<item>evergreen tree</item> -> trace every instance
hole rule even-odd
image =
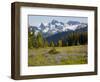
[[[38,47],[43,47],[44,45],[44,41],[41,33],[38,33],[37,38],[37,43]]]
[[[68,46],[68,40],[66,43],[66,46]]]
[[[53,40],[50,44],[51,47],[55,47],[54,46]]]
[[[44,47],[48,47],[49,45],[47,41],[45,39],[44,46]]]
[[[34,36],[34,32],[28,32],[28,48],[33,48],[33,43],[34,45],[33,40]]]
[[[62,47],[62,40],[59,40],[58,42],[58,46],[61,47]]]

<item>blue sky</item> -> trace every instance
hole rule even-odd
[[[28,21],[30,26],[38,26],[42,23],[41,22],[45,24],[49,23],[50,22],[54,19],[60,21],[58,22],[62,22],[66,23],[71,20],[72,21],[78,21],[84,23],[88,23],[88,18],[86,17],[78,17],[64,16],[50,16],[36,15],[29,15],[28,17]]]

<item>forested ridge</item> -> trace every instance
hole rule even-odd
[[[44,38],[42,34],[39,32],[36,36],[34,31],[31,31],[33,32],[28,31],[28,48],[32,48],[47,47],[56,47],[54,46],[59,47],[68,46],[79,45],[83,45],[88,43],[87,39],[88,37],[87,31],[83,32],[76,32],[72,31],[72,32],[65,34],[67,35],[61,36],[61,37],[60,39],[58,35],[58,40],[57,41],[53,41],[52,38],[55,38],[51,36],[51,41],[46,38]]]

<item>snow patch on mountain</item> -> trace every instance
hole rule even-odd
[[[44,33],[48,32],[49,28],[47,26],[43,31]]]

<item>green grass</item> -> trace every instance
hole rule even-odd
[[[81,46],[76,46],[62,47],[57,47],[53,48],[51,47],[41,48],[37,48],[29,49],[28,54],[28,65],[31,66],[40,66],[55,65],[65,65],[80,64],[86,64],[87,62],[87,45],[79,45]]]

